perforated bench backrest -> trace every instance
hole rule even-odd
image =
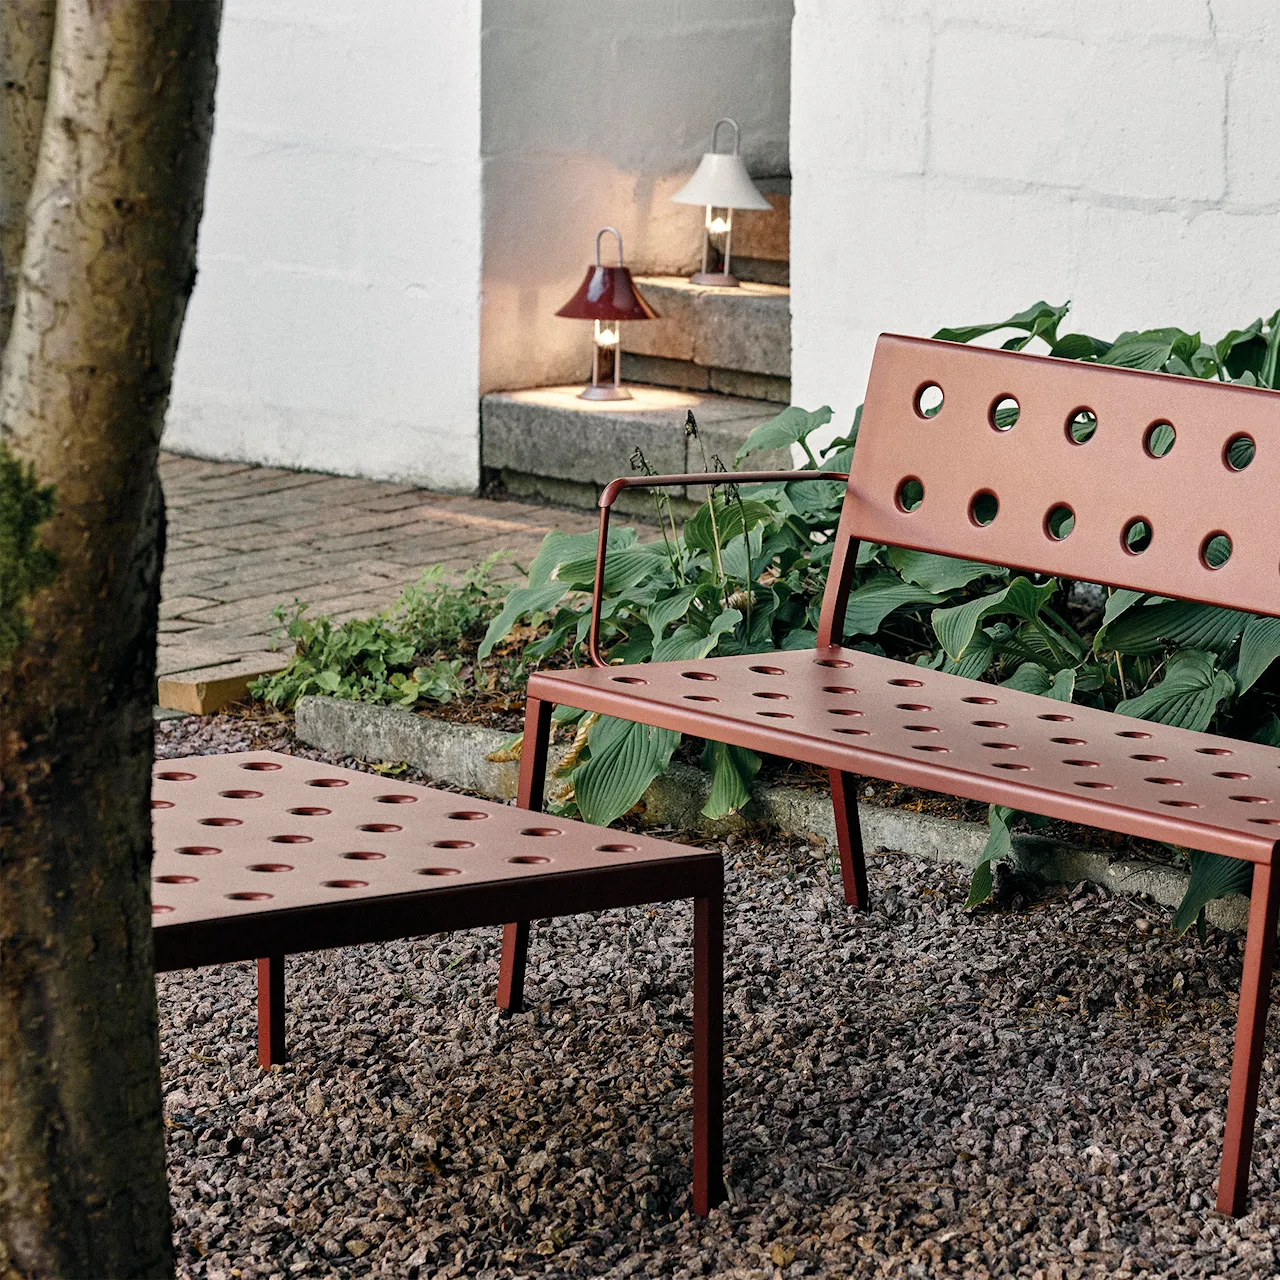
[[[1280,616],[1280,392],[1276,392],[885,334],[877,344],[841,525],[841,535]],[[1152,456],[1150,432],[1160,423],[1172,425],[1175,440],[1165,456]],[[1230,557],[1214,569],[1204,558],[1211,538],[1230,538]],[[1242,470],[1231,466],[1232,441],[1251,438],[1255,456]],[[1149,545],[1138,554],[1126,546],[1126,532],[1139,520],[1150,529]],[[1072,423],[1086,409],[1096,418],[1096,429],[1083,444],[1072,439]],[[1017,421],[1003,430],[1009,412],[996,416],[997,405],[1016,400]],[[929,387],[941,389],[941,409],[927,417]],[[1064,507],[1075,517],[1066,537],[1053,536],[1065,520]],[[988,525],[975,518],[990,515],[991,498],[999,507]],[[1154,440],[1157,452],[1170,433],[1163,428]],[[1088,434],[1087,417],[1074,434]],[[1237,461],[1249,451],[1237,443]]]

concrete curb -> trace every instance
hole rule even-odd
[[[296,711],[296,735],[311,746],[365,760],[408,762],[433,778],[501,800],[515,799],[519,764],[493,762],[485,758],[505,746],[512,735],[499,730],[435,720],[407,710],[315,696],[300,698]],[[642,801],[645,819],[653,824],[721,834],[740,828],[745,822],[765,820],[788,834],[818,835],[830,845],[836,839],[828,794],[785,786],[759,786],[742,816],[712,822],[700,816],[709,790],[709,778],[700,770],[678,763],[650,786]],[[1012,864],[1048,883],[1094,882],[1118,894],[1143,894],[1171,910],[1181,901],[1188,879],[1185,871],[1040,837],[1014,835]],[[896,852],[973,869],[986,842],[987,829],[980,824],[860,803],[859,815],[866,847],[879,852]],[[1247,927],[1248,898],[1238,895],[1209,904],[1206,917],[1215,927],[1241,932]],[[565,747],[552,747],[552,764],[564,756]]]

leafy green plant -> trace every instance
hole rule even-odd
[[[317,693],[347,699],[412,707],[421,702],[447,703],[464,691],[463,658],[450,656],[464,640],[474,641],[499,609],[498,590],[491,578],[498,554],[467,572],[459,586],[445,582],[443,566],[432,566],[404,591],[393,607],[374,617],[337,623],[325,616],[309,617],[309,606],[299,601],[273,610],[279,637],[291,640],[295,651],[286,669],[255,681],[250,692],[273,706],[292,707],[302,695]]]
[[[1050,579],[1040,582],[998,566],[878,545],[861,546],[844,632],[859,647],[937,669],[1168,724],[1280,743],[1279,691],[1269,672],[1280,651],[1280,621],[1198,604]],[[811,647],[843,493],[840,481],[821,482],[813,472],[847,470],[856,441],[860,410],[848,434],[818,446],[832,411],[791,407],[754,431],[735,457],[735,467],[756,451],[799,445],[810,481],[739,488],[730,474],[680,530],[664,494],[654,492],[661,539],[642,543],[633,529],[611,533],[602,612],[602,646],[611,661],[625,663]],[[1058,334],[1069,307],[1040,303],[1002,322],[940,331],[934,337],[963,343],[1012,329],[1002,347],[1019,351],[1038,341],[1052,356],[1266,387],[1279,386],[1280,311],[1210,343],[1175,328],[1128,332],[1109,342],[1081,334]],[[580,645],[586,634],[596,554],[592,535],[549,534],[531,570],[528,585],[512,592],[485,635],[481,658],[521,621],[541,629],[524,653],[530,661]],[[565,805],[604,825],[627,812],[670,758],[677,736],[604,717],[593,718],[566,778]],[[721,816],[742,807],[760,762],[752,753],[710,743],[702,759],[713,775],[707,815]],[[1180,932],[1202,915],[1204,903],[1239,883],[1239,874],[1206,856],[1191,858],[1191,885],[1175,922]],[[1014,811],[992,805],[990,838],[971,885],[970,905],[983,902],[992,890],[992,864],[1009,852]],[[1084,415],[1072,429],[1084,440],[1097,425]],[[579,713],[565,710],[560,719],[588,723]]]

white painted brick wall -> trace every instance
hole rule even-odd
[[[1280,304],[1280,5],[1274,0],[857,0],[797,0],[792,49],[792,254],[794,399],[808,406],[831,403],[843,428],[861,397],[876,335],[888,329],[927,335],[942,326],[996,320],[1039,299],[1074,301],[1069,326],[1107,338],[1126,328],[1176,324],[1215,336]]]
[[[479,0],[225,0],[213,151],[199,253],[199,276],[184,329],[164,442],[172,448],[207,456],[420,482],[442,489],[471,490],[478,483],[478,394],[481,237]]]

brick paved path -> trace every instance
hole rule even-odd
[[[270,666],[259,657],[269,649],[271,608],[298,598],[337,618],[367,615],[386,607],[426,567],[439,562],[458,575],[496,550],[512,553],[497,575],[514,579],[531,561],[544,535],[553,529],[576,532],[594,529],[593,515],[512,502],[443,495],[407,486],[230,463],[215,463],[164,453],[159,463],[168,509],[168,547],[162,583],[158,673],[199,672],[200,677],[253,665]]]

